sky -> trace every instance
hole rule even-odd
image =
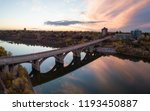
[[[149,31],[150,33],[150,0],[0,0],[0,30],[18,30],[26,28],[29,30],[53,30],[68,31],[72,30],[73,31],[98,31],[102,29],[100,28],[106,27],[110,30],[113,31],[120,30],[124,31],[128,31],[136,29],[140,29],[143,31]]]

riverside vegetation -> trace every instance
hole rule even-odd
[[[81,32],[67,31],[69,32],[61,31],[17,31],[13,30],[15,31],[0,31],[0,39],[6,41],[11,41],[17,43],[22,43],[30,45],[38,45],[51,47],[56,48],[66,47],[72,45],[80,44],[94,40],[99,38],[102,35],[98,32]]]
[[[32,90],[32,85],[31,85],[27,71],[20,65],[19,65],[17,69],[17,75],[15,75],[12,73],[4,73],[0,72],[0,79],[1,87],[3,87],[4,93],[11,94],[30,94],[34,93],[33,88]],[[10,56],[11,53],[6,51],[3,47],[0,47],[0,54],[1,58],[3,56]]]
[[[0,31],[0,38],[1,40],[10,41],[17,43],[22,43],[30,45],[38,45],[51,47],[56,48],[68,47],[68,46],[80,44],[102,38],[101,33],[97,32],[86,32],[62,31],[24,31],[13,30],[11,31]],[[104,41],[104,47],[111,47],[115,48],[117,52],[121,54],[128,55],[136,57],[140,57],[148,59],[150,59],[150,34],[148,33],[141,37],[137,40],[123,39],[125,40],[115,39],[114,39],[106,41],[106,44]],[[109,33],[114,35],[116,33],[110,32],[112,33]]]
[[[25,31],[27,32],[21,31],[3,31],[1,32],[0,33],[0,39],[8,41],[10,41],[18,43],[23,43],[33,45],[41,45],[53,47],[64,47],[77,44],[81,44],[87,42],[97,39],[101,38],[101,34],[97,32],[52,32],[37,31],[39,32],[33,31]],[[148,34],[136,40],[124,39],[125,40],[116,39],[108,40],[103,43],[103,45],[104,47],[115,48],[118,53],[131,56],[133,57],[137,57],[141,58],[148,59],[150,60],[150,34]],[[10,73],[4,74],[3,75],[1,71],[0,74],[0,80],[1,84],[5,90],[5,93],[17,93],[21,94],[28,93],[34,93],[32,86],[30,83],[30,82],[27,71],[20,65],[19,66],[17,70],[17,76]],[[6,51],[4,48],[0,47],[0,56],[9,56],[12,54],[11,53]]]
[[[127,55],[135,57],[138,57],[150,60],[150,34],[147,35],[142,37],[141,37],[137,40],[132,40],[134,41],[128,40],[114,40],[112,41],[112,45],[115,47],[117,52],[121,54]]]

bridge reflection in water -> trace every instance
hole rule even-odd
[[[89,63],[95,60],[101,56],[101,54],[97,52],[96,52],[92,55],[89,53],[88,52],[82,61],[79,57],[74,58],[71,63],[67,66],[65,67],[64,65],[57,63],[56,64],[49,72],[45,73],[41,73],[38,71],[33,69],[31,73],[30,74],[31,84],[32,82],[33,87],[43,84],[52,80],[56,79],[69,73]]]

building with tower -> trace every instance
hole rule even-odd
[[[108,28],[104,27],[102,30],[102,36],[104,36],[108,35]]]

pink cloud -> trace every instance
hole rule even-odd
[[[150,28],[150,23],[146,23],[144,24],[143,24],[139,27],[144,28]]]
[[[113,30],[122,28],[128,25],[131,20],[134,19],[134,15],[144,7],[147,6],[150,1],[148,0],[121,0],[123,1],[117,0],[85,0],[88,6],[87,10],[85,14],[86,18],[89,20],[104,20],[108,22],[98,24],[94,24],[94,28],[97,29],[104,27],[104,26],[108,27]]]

